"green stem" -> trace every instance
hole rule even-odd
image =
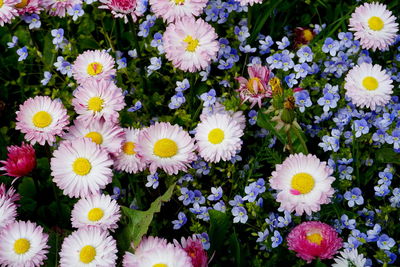
[[[298,129],[298,128],[291,126],[291,128],[294,132],[297,137],[300,141],[306,154],[308,154],[308,151],[306,143],[301,134],[299,130]]]

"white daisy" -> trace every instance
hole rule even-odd
[[[231,159],[235,155],[237,151],[241,149],[242,141],[240,138],[243,134],[243,131],[238,123],[232,119],[231,115],[217,113],[205,118],[197,125],[195,139],[197,143],[200,156],[209,162],[218,162],[222,160],[226,161]]]
[[[113,230],[117,228],[117,223],[120,217],[120,208],[117,202],[108,195],[101,195],[99,194],[80,199],[74,206],[71,215],[72,227],[79,228],[89,226],[94,226],[102,228],[104,230],[108,229]]]
[[[150,164],[149,168],[151,173],[156,173],[157,168],[161,168],[170,175],[172,174],[176,174],[181,170],[185,172],[190,165],[189,164],[197,158],[194,152],[195,148],[194,141],[187,132],[182,129],[182,127],[163,122],[156,122],[155,124],[142,130],[139,135],[136,150],[139,156],[143,157],[144,161]]]
[[[147,165],[141,157],[137,153],[135,148],[137,144],[140,131],[139,129],[127,128],[124,129],[125,133],[125,139],[122,144],[122,148],[119,154],[115,157],[114,162],[114,169],[117,170],[124,171],[128,173],[137,173],[143,171]]]
[[[30,267],[41,266],[47,258],[46,254],[47,254],[49,246],[47,246],[48,237],[47,233],[43,233],[43,228],[29,221],[26,222],[22,221],[17,221],[8,225],[0,234],[0,266],[18,267],[25,266]]]
[[[124,97],[121,89],[116,86],[113,82],[104,80],[89,80],[76,89],[73,93],[74,97],[72,101],[75,110],[78,115],[78,119],[84,121],[87,125],[96,120],[103,120],[118,123],[119,113],[117,113],[125,107]]]
[[[320,210],[320,205],[329,203],[334,191],[331,185],[335,178],[330,175],[334,172],[325,162],[321,162],[316,156],[310,154],[306,155],[301,154],[293,154],[286,158],[282,164],[276,164],[276,171],[272,171],[272,177],[270,180],[271,188],[278,190],[276,201],[281,203],[281,208],[290,212],[295,211],[297,215],[301,215],[305,212],[309,215]]]
[[[392,15],[392,12],[388,10],[386,5],[379,3],[366,3],[356,8],[350,19],[349,29],[355,32],[355,39],[359,39],[362,48],[367,49],[371,48],[375,51],[377,49],[384,50],[394,42],[398,29],[398,25],[396,22],[396,17]]]
[[[116,242],[109,234],[108,232],[96,227],[80,228],[64,239],[60,253],[60,266],[63,267],[112,267],[116,266],[117,253]]]
[[[61,101],[53,100],[47,96],[37,96],[27,100],[20,106],[20,110],[16,112],[17,118],[16,129],[25,134],[25,139],[34,145],[36,142],[43,146],[46,142],[51,146],[56,140],[56,136],[62,135],[66,129],[65,126],[69,124],[67,112]]]
[[[123,140],[124,133],[122,128],[117,124],[110,122],[106,122],[99,120],[95,120],[91,123],[87,125],[83,121],[79,120],[75,120],[74,125],[70,127],[69,132],[65,135],[63,137],[68,140],[73,140],[84,137],[89,138],[94,142],[104,148],[111,153],[115,153],[119,152],[121,148],[121,144]]]
[[[388,103],[391,97],[393,85],[390,77],[380,65],[374,65],[366,63],[362,63],[361,65],[358,65],[349,71],[345,79],[346,82],[344,86],[346,92],[346,96],[350,98],[352,103],[359,107],[366,107],[375,110],[377,106],[382,106]]]
[[[107,151],[87,138],[82,138],[72,141],[68,141],[68,140],[61,142],[59,148],[54,151],[51,161],[51,173],[53,177],[53,180],[65,195],[72,197],[85,197],[94,194],[98,194],[100,189],[104,189],[106,185],[112,181],[112,171],[111,169],[112,161],[109,157]]]
[[[80,83],[84,82],[91,78],[98,79],[110,79],[112,75],[116,75],[116,71],[114,67],[115,63],[114,59],[106,52],[98,50],[91,51],[89,50],[79,55],[73,64],[72,70],[73,76],[76,80]]]
[[[358,254],[358,253],[357,249],[350,250],[348,249],[344,249],[346,250],[340,252],[340,256],[334,258],[335,262],[332,266],[333,267],[352,267],[350,266],[359,267],[364,267],[366,262],[366,259],[363,254]]]

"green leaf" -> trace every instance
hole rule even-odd
[[[151,223],[153,219],[154,213],[159,212],[161,208],[162,202],[168,202],[172,196],[175,186],[174,182],[163,195],[159,197],[152,203],[147,211],[134,210],[127,207],[122,206],[122,211],[124,215],[128,218],[129,222],[123,229],[120,235],[119,242],[120,240],[119,246],[120,245],[122,249],[127,250],[132,242],[133,242],[136,248],[140,242],[142,236],[146,234]]]
[[[47,70],[51,69],[53,64],[56,53],[54,53],[54,45],[52,42],[52,38],[50,32],[44,37],[44,38],[43,59],[47,69],[45,70]]]
[[[22,180],[21,184],[18,186],[18,190],[19,194],[23,197],[27,197],[34,198],[36,194],[36,190],[33,178],[29,177],[23,177]]]
[[[236,234],[235,232],[231,234],[230,239],[231,248],[235,259],[236,266],[241,267],[239,266],[244,266],[243,263],[243,258],[242,256],[240,244]]]
[[[286,144],[286,141],[284,136],[274,128],[274,122],[271,122],[269,115],[264,113],[265,112],[259,112],[257,118],[257,125],[270,131],[274,135],[284,144]]]
[[[211,247],[210,248],[209,253],[211,254],[216,250],[217,250],[222,247],[223,247],[223,244],[227,238],[228,231],[230,227],[231,222],[227,215],[227,214],[224,213],[216,210],[209,210],[210,220],[210,227],[208,233],[210,240]]]
[[[396,153],[392,148],[382,148],[377,150],[376,151],[376,160],[380,162],[385,163],[400,164],[400,154]]]
[[[306,144],[306,137],[303,131],[302,130],[295,127],[291,127],[290,130],[290,134],[292,138],[293,145],[293,149],[295,153],[302,153],[306,155],[308,154],[308,150]]]

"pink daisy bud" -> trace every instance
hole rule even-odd
[[[181,244],[176,240],[174,240],[174,244],[178,247],[182,247],[183,249],[191,259],[191,260],[193,267],[204,267],[208,266],[208,259],[207,254],[203,247],[201,240],[197,239],[197,238],[194,234],[193,237],[188,237],[186,240],[183,236],[181,239]]]
[[[297,256],[305,260],[309,263],[315,258],[326,259],[332,259],[333,257],[342,246],[342,239],[338,235],[334,228],[324,223],[317,221],[311,221],[307,222],[304,222],[294,228],[289,234],[287,238],[287,241],[289,249],[295,251],[297,254]]]
[[[5,175],[11,176],[17,178],[24,176],[31,172],[35,168],[36,164],[36,160],[35,151],[32,145],[28,145],[24,143],[20,146],[13,146],[7,147],[8,153],[8,158],[4,161],[0,161],[3,165],[0,170],[6,171]]]

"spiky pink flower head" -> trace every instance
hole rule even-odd
[[[3,165],[0,170],[6,171],[5,175],[11,176],[17,178],[24,176],[31,172],[35,168],[36,164],[36,160],[35,151],[32,145],[28,145],[24,143],[20,146],[11,146],[7,147],[8,153],[8,158],[4,161],[0,161]]]
[[[208,259],[207,254],[203,247],[201,240],[196,237],[196,235],[193,235],[193,237],[188,237],[186,240],[183,236],[181,239],[181,243],[180,243],[176,240],[174,240],[174,244],[178,247],[182,247],[183,249],[191,259],[191,260],[193,267],[207,267],[208,265]]]
[[[90,79],[73,92],[74,97],[72,101],[75,110],[78,115],[77,119],[82,121],[87,125],[91,124],[95,120],[110,121],[108,122],[118,123],[119,113],[117,113],[125,107],[124,95],[123,97],[122,89],[116,86],[112,81],[100,80],[96,80]]]
[[[158,168],[163,169],[168,175],[176,174],[181,170],[186,171],[192,161],[198,159],[194,152],[196,148],[194,141],[187,132],[182,129],[179,125],[172,125],[168,122],[157,122],[153,125],[144,129],[139,133],[137,146],[135,148],[138,154],[142,157],[145,162],[149,164],[149,169],[151,173],[155,173]]]
[[[150,0],[151,9],[157,17],[161,17],[165,21],[168,23],[173,22],[182,18],[185,17],[199,16],[203,11],[207,4],[208,0]]]
[[[237,0],[235,1],[240,2],[240,5],[243,6],[249,5],[252,6],[254,4],[258,4],[263,2],[263,0]]]
[[[51,146],[56,140],[56,136],[61,136],[68,127],[66,127],[69,123],[67,111],[60,100],[53,100],[47,96],[36,96],[36,97],[27,99],[20,107],[20,110],[16,112],[16,129],[25,134],[25,139],[34,145],[36,142],[43,146],[46,142]]]
[[[360,44],[363,49],[371,49],[374,51],[377,49],[384,50],[390,46],[394,41],[396,37],[398,29],[398,25],[396,22],[396,17],[392,15],[392,12],[388,10],[386,5],[374,2],[372,3],[366,3],[356,8],[355,12],[351,16],[349,25],[349,29],[355,32],[355,39],[360,40]]]
[[[41,0],[22,0],[14,7],[16,7],[19,14],[19,15],[23,15],[27,13],[29,14],[33,14],[34,13],[39,14],[43,9],[41,5]]]
[[[138,17],[142,16],[147,7],[143,6],[143,1],[131,0],[100,0],[100,2],[104,5],[98,6],[100,7],[98,8],[111,10],[112,15],[116,18],[123,18],[125,23],[129,22],[128,21],[129,14],[132,18],[134,22],[136,22]]]
[[[184,71],[195,72],[201,70],[203,70],[209,66],[212,60],[216,58],[217,53],[219,49],[219,43],[217,40],[218,37],[213,27],[202,19],[200,18],[196,20],[194,17],[185,17],[170,24],[169,24],[163,36],[163,43],[167,59],[170,60],[175,67]]]
[[[67,10],[78,4],[80,5],[82,4],[82,0],[43,0],[42,3],[43,6],[48,12],[51,16],[65,17]]]
[[[264,98],[270,98],[272,95],[272,91],[270,85],[268,84],[270,77],[270,71],[266,66],[258,65],[249,66],[248,68],[249,80],[243,77],[239,77],[235,79],[241,84],[238,90],[242,103],[248,100],[251,104],[251,108],[256,104],[261,107],[263,97]]]
[[[271,188],[278,190],[276,201],[281,203],[281,208],[290,212],[295,211],[297,215],[301,215],[304,213],[311,215],[312,212],[316,212],[320,210],[320,205],[329,203],[334,191],[331,185],[335,178],[330,175],[334,172],[325,162],[321,162],[316,156],[310,154],[306,155],[301,154],[293,154],[286,158],[282,164],[276,164],[276,171],[272,171],[272,177],[270,180]]]
[[[78,56],[74,62],[72,68],[72,73],[75,80],[80,84],[84,83],[91,79],[100,80],[104,79],[109,80],[116,74],[115,63],[114,59],[111,55],[104,51],[96,50],[88,50]]]
[[[295,251],[297,254],[297,256],[305,260],[309,263],[315,258],[326,259],[332,259],[333,257],[342,246],[342,239],[338,235],[334,228],[327,224],[317,221],[311,221],[307,222],[304,222],[294,228],[289,234],[287,238],[287,241],[289,249]]]
[[[18,15],[17,9],[15,7],[19,0],[1,0],[0,3],[0,26],[4,26],[4,24],[9,23]]]

